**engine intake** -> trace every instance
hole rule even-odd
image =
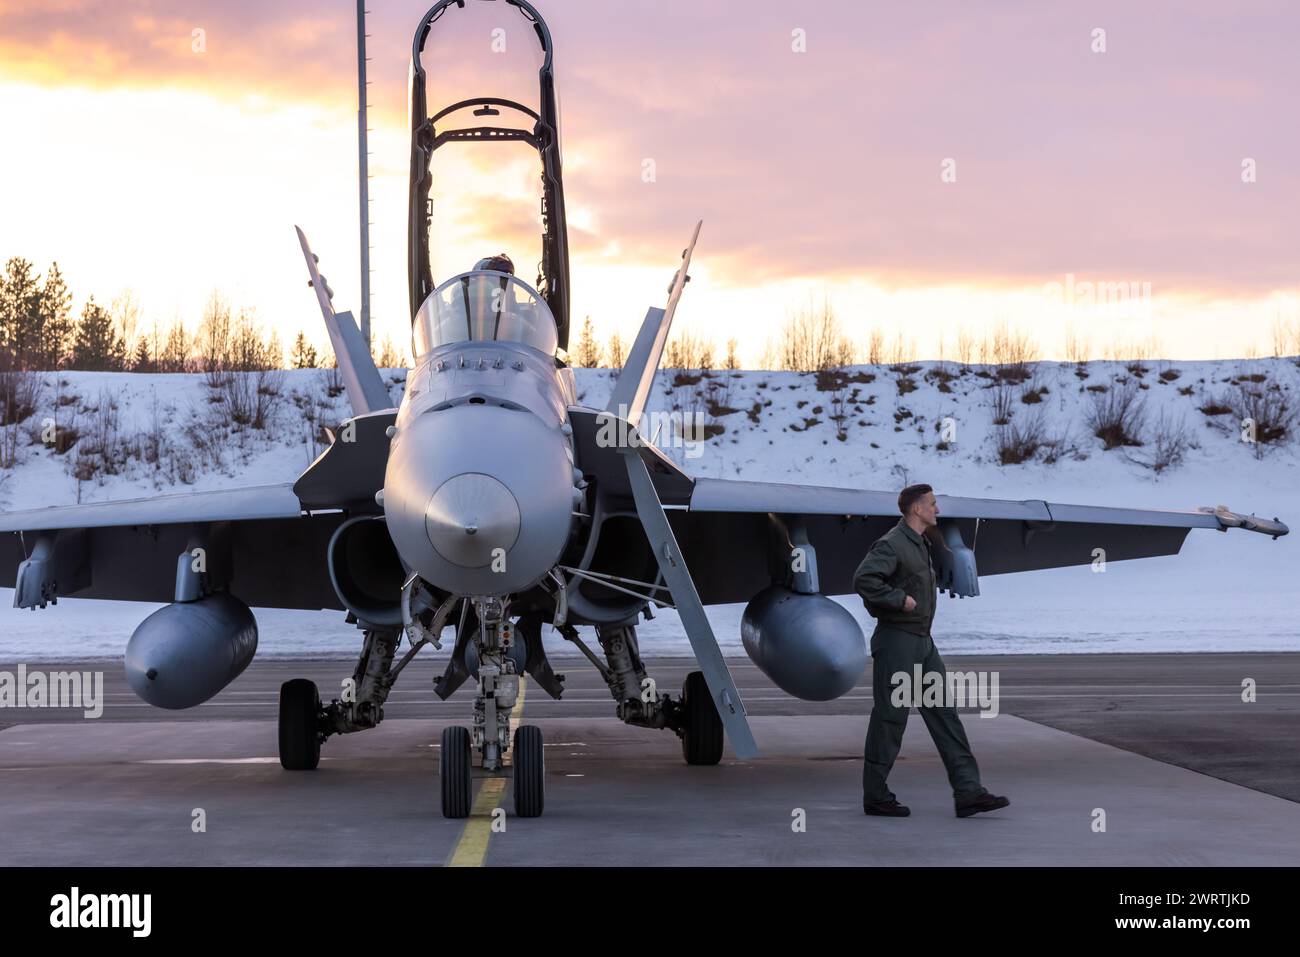
[[[345,521],[334,533],[328,546],[328,565],[331,582],[340,601],[361,623],[379,626],[402,626],[401,593],[405,571],[382,517],[361,516]]]

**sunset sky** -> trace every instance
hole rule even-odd
[[[1004,321],[1029,331],[1048,356],[1058,356],[1070,325],[1101,355],[1115,343],[1157,340],[1164,355],[1194,359],[1271,353],[1274,322],[1300,323],[1300,129],[1296,121],[1300,11],[1293,3],[929,2],[666,0],[537,0],[556,40],[576,324],[589,313],[601,334],[633,335],[647,306],[659,304],[695,220],[705,220],[680,323],[721,343],[734,335],[751,363],[790,311],[825,296],[860,342],[872,326],[914,341],[922,357],[951,356],[959,326],[978,335]],[[194,323],[213,288],[292,338],[299,328],[326,342],[292,228],[305,229],[343,308],[358,306],[354,4],[348,0],[0,0],[0,256],[59,263],[79,300],[133,290],[148,319]],[[373,0],[369,27],[375,332],[406,341],[406,85],[411,36],[429,1]],[[450,157],[434,192],[445,197],[436,278],[467,268],[481,255],[507,250],[533,279],[535,195],[528,151],[505,147]],[[473,95],[519,92],[509,66],[532,63],[534,44],[517,12],[500,1],[470,0],[455,42],[431,64],[433,105]],[[1148,299],[1103,309],[1087,302],[1088,282],[1151,290]],[[491,52],[495,27],[506,29],[508,57]]]

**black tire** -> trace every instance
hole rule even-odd
[[[544,808],[544,748],[541,730],[538,726],[524,725],[516,729],[513,742],[513,784],[515,815],[522,818],[540,817]]]
[[[717,711],[702,672],[696,671],[688,674],[684,683],[682,697],[683,725],[682,743],[683,755],[688,765],[718,765],[723,754],[724,736],[722,721]]]
[[[461,726],[445,727],[441,733],[440,762],[441,807],[444,818],[466,818],[470,815],[472,784],[472,752],[470,732],[467,728]]]
[[[321,709],[317,687],[312,681],[305,679],[294,679],[282,684],[280,691],[278,721],[280,762],[283,768],[289,770],[312,770],[318,767],[320,756],[319,717]]]

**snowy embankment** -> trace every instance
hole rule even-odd
[[[651,409],[665,414],[659,442],[689,473],[714,477],[892,490],[919,480],[956,495],[1177,509],[1219,504],[1300,525],[1300,443],[1288,439],[1252,444],[1243,440],[1242,410],[1295,421],[1300,401],[1300,369],[1294,359],[1114,363],[1032,363],[1024,375],[926,362],[904,367],[856,366],[846,377],[758,371],[686,375],[662,372]],[[346,400],[324,370],[296,370],[263,380],[213,386],[201,375],[43,374],[33,413],[7,432],[13,463],[0,471],[0,508],[7,510],[292,480],[322,448],[321,428],[347,415]],[[934,629],[947,654],[1124,651],[1300,650],[1300,532],[1275,542],[1257,534],[1194,530],[1178,556],[1108,565],[1103,574],[1086,567],[982,578],[980,598],[942,601]],[[154,605],[68,600],[39,612],[14,610],[8,590],[0,592],[0,660],[119,656],[132,630]],[[359,634],[336,613],[260,611],[261,655],[354,654]],[[1127,433],[1144,444],[1105,449],[1091,419],[1131,391]],[[647,654],[690,655],[676,616],[665,611],[641,630]],[[727,653],[741,654],[738,605],[709,609],[719,639]],[[614,380],[606,370],[577,370],[583,403],[602,406]],[[676,438],[670,414],[701,414],[711,437],[695,445]],[[871,623],[855,595],[840,599],[869,630]],[[50,419],[77,439],[48,444]],[[396,402],[405,372],[386,373]],[[569,647],[557,638],[546,641],[560,655]]]

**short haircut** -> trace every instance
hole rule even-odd
[[[911,506],[925,495],[934,491],[929,484],[916,484],[905,487],[899,494],[898,505],[900,513],[905,516],[909,513]]]

